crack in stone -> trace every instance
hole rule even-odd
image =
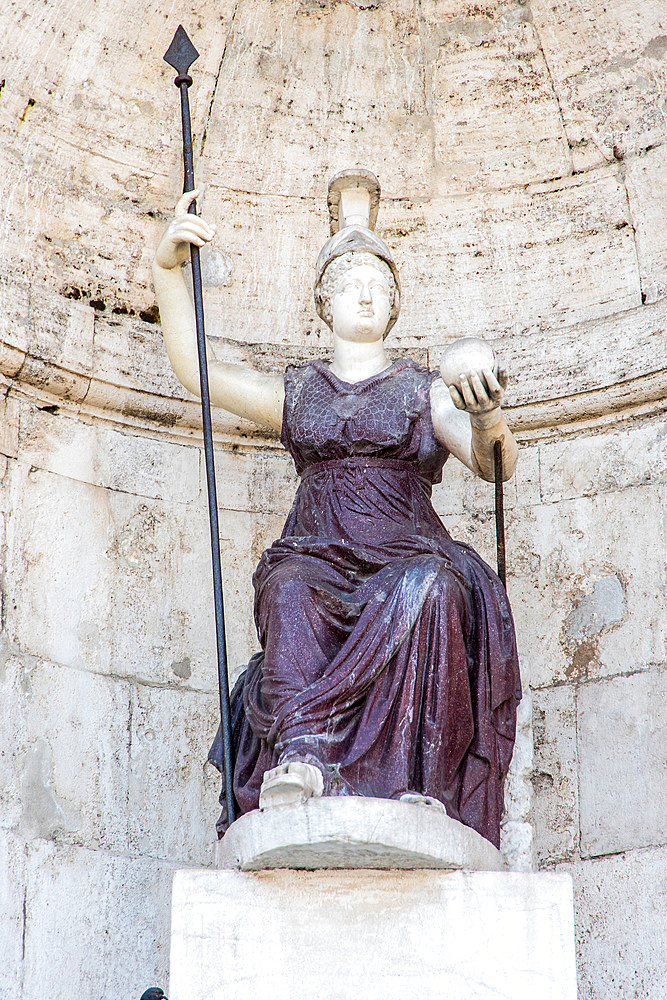
[[[221,78],[224,62],[233,36],[234,26],[239,4],[237,3],[235,6],[230,19],[227,34],[218,66],[202,134],[199,157],[203,157],[208,131]]]
[[[539,30],[533,17],[531,5],[529,0],[528,5],[530,16],[530,20],[535,36],[536,41],[543,58],[549,82],[558,111],[558,115],[561,123],[563,138],[568,150],[568,154],[571,174],[574,174],[574,162],[571,147],[567,133],[564,114],[560,99],[553,76],[551,67],[543,45]]]
[[[637,285],[638,283],[639,293],[642,304],[646,303],[642,284],[642,279],[641,264],[637,239],[637,231],[636,222],[633,215],[631,202],[626,180],[626,169],[619,164],[618,177],[624,193],[629,223],[632,233],[634,252],[636,263]]]

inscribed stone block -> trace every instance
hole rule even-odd
[[[667,761],[667,672],[654,669],[626,677],[620,677],[581,686],[578,698],[578,733],[581,848],[583,856],[596,856],[665,843],[667,839],[667,812],[665,808]]]

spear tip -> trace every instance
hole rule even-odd
[[[179,25],[176,31],[169,47],[163,58],[171,66],[175,69],[180,76],[186,76],[190,65],[200,56],[190,39],[182,25]]]

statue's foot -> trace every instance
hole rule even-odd
[[[439,800],[431,796],[414,793],[405,793],[400,796],[400,801],[407,802],[423,806],[426,806],[442,813],[446,814],[446,810],[444,804]]]
[[[260,792],[259,803],[260,810],[279,805],[301,804],[309,798],[323,796],[324,784],[322,772],[314,765],[297,761],[280,765],[265,772]]]

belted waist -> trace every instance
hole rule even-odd
[[[306,467],[301,473],[302,480],[321,472],[338,470],[375,468],[384,469],[392,469],[411,474],[420,479],[425,478],[420,475],[413,462],[396,459],[386,459],[369,456],[351,456],[315,463]]]

